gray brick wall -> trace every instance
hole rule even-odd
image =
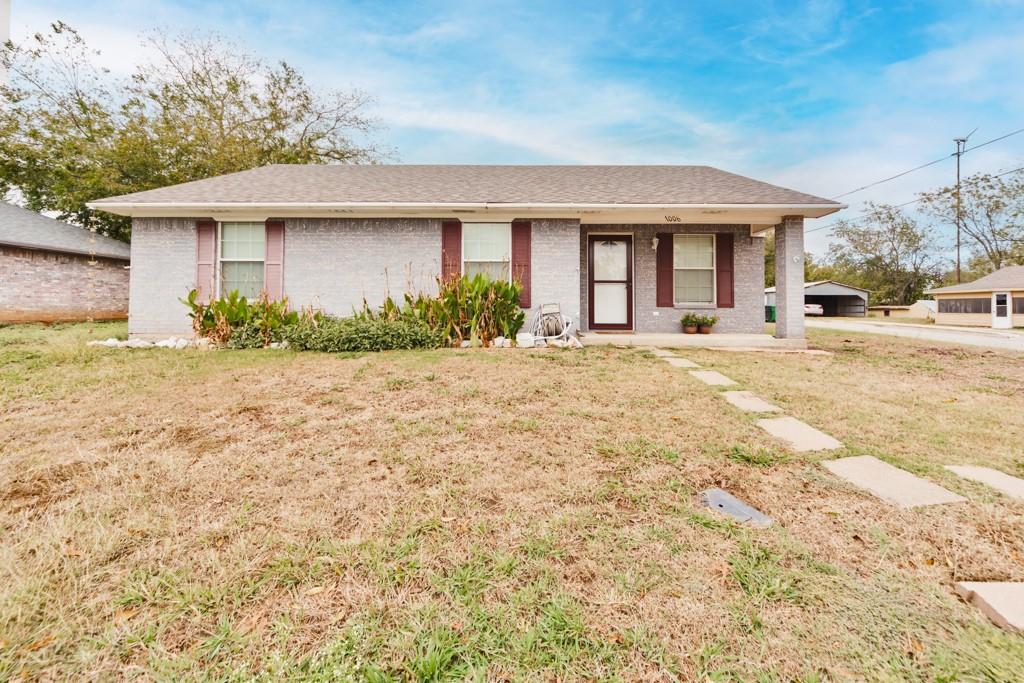
[[[775,259],[776,281],[776,336],[780,338],[804,338],[805,334],[804,312],[803,308],[805,295],[804,284],[804,241],[803,218],[799,216],[786,216],[782,224],[775,227],[776,255]]]
[[[589,305],[587,236],[596,233],[624,233],[633,235],[634,251],[634,330],[638,332],[681,332],[680,319],[684,313],[694,312],[719,316],[715,331],[726,333],[764,333],[764,239],[759,237],[751,237],[748,225],[634,225],[584,225],[579,251],[581,308],[585,326]],[[734,234],[735,282],[735,308],[657,308],[656,303],[656,251],[651,247],[652,239],[659,232],[681,234],[730,232]]]
[[[534,310],[543,303],[559,303],[563,315],[571,316],[576,326],[580,324],[582,312],[579,286],[581,270],[577,257],[580,249],[580,222],[576,219],[543,219],[532,221],[531,252],[532,282],[531,302]],[[527,313],[527,329],[532,321],[532,311]]]
[[[133,222],[131,248],[132,267],[130,273],[129,333],[133,336],[144,338],[166,337],[170,335],[191,335],[191,326],[186,307],[178,300],[195,287],[196,265],[196,218],[135,218]]]
[[[441,219],[285,219],[285,236],[284,291],[294,307],[311,305],[332,314],[346,316],[361,305],[364,297],[371,306],[379,305],[387,294],[398,297],[407,291],[436,292],[436,278],[440,272],[441,242]]]
[[[128,305],[129,272],[126,261],[4,246],[0,246],[0,322],[39,322],[115,319],[127,317]]]

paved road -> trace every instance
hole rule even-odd
[[[805,323],[809,327],[854,332],[887,335],[973,346],[1024,352],[1024,335],[1019,332],[1000,331],[988,329],[957,328],[909,324],[860,321],[815,319],[807,318]]]

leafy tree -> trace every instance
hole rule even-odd
[[[943,263],[936,253],[936,240],[931,228],[921,226],[898,208],[891,205],[868,203],[868,212],[857,221],[840,220],[832,231],[836,241],[830,246],[829,257],[832,265],[841,280],[850,284],[872,290],[876,302],[890,304],[910,304],[921,297],[924,290],[941,281]]]
[[[961,183],[960,202],[962,234],[966,237],[971,255],[971,269],[982,275],[1008,265],[1024,264],[1024,174],[1018,172],[1007,176],[980,174],[971,176]],[[920,193],[922,211],[946,225],[955,226],[957,217],[957,197],[956,186]]]
[[[140,191],[276,163],[356,163],[377,161],[383,154],[379,148],[354,141],[374,129],[371,121],[362,113],[370,99],[360,91],[316,93],[296,70],[283,62],[270,66],[219,37],[149,35],[143,42],[155,55],[153,62],[137,66],[131,77],[123,82],[95,64],[97,55],[73,28],[60,22],[23,44],[7,43],[0,47],[0,65],[9,69],[10,85],[0,88],[0,196],[17,190],[32,209],[57,211],[62,218],[127,241],[130,234],[130,219],[89,210],[84,204],[97,198]]]
[[[805,252],[804,265],[804,276],[805,282],[823,280],[836,279],[834,269],[827,263],[817,261],[810,252]],[[774,235],[770,235],[765,238],[765,287],[771,287],[775,285],[775,244]]]

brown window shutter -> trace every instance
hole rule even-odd
[[[717,233],[716,238],[716,272],[717,308],[731,308],[735,307],[734,288],[734,235],[730,233]]]
[[[462,233],[460,220],[444,220],[442,224],[441,278],[446,281],[460,276],[461,272],[461,251]]]
[[[275,301],[283,299],[283,272],[285,224],[283,220],[267,220],[265,226],[265,259],[264,288],[270,300]]]
[[[532,278],[531,257],[531,247],[532,225],[530,221],[513,221],[511,228],[511,262],[513,279],[521,283],[522,289],[519,300],[520,308],[531,308],[531,282]]]
[[[669,233],[657,233],[658,242],[656,258],[656,307],[674,307],[674,274],[673,251],[673,236]]]
[[[201,219],[196,222],[197,245],[196,252],[196,286],[199,301],[206,302],[216,297],[215,287],[216,283],[215,269],[216,257],[216,241],[217,225],[215,221],[208,219]]]

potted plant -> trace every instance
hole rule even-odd
[[[687,313],[682,316],[681,323],[684,333],[689,334],[697,334],[701,316],[691,313]]]
[[[710,334],[714,325],[716,324],[718,320],[717,316],[698,316],[699,320],[698,321],[699,332],[702,334]]]

